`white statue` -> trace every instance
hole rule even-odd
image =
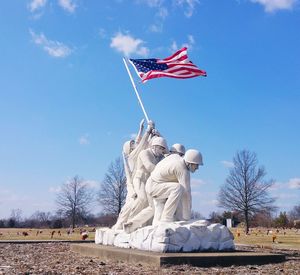
[[[133,181],[133,186],[136,193],[137,197],[132,204],[130,214],[128,220],[129,221],[135,217],[142,210],[148,206],[148,201],[145,189],[145,185],[151,173],[154,169],[157,164],[161,161],[164,155],[168,149],[167,144],[165,139],[161,137],[154,137],[151,141],[151,147],[140,152],[137,159],[136,170],[134,174]]]
[[[127,233],[130,233],[141,227],[154,216],[153,225],[157,224],[159,221],[164,222],[168,222],[190,220],[191,216],[191,205],[192,201],[190,183],[190,172],[194,172],[198,169],[199,165],[203,165],[201,153],[196,150],[191,149],[186,152],[183,158],[177,154],[172,154],[167,157],[157,164],[146,184],[146,190],[148,201],[148,207],[144,208],[141,212],[132,219],[129,219],[124,228]]]
[[[144,120],[140,121],[140,126],[138,134],[135,140],[130,140],[125,142],[123,146],[123,152],[122,152],[126,177],[127,194],[124,206],[122,208],[117,221],[113,228],[117,230],[123,230],[123,225],[127,220],[131,211],[134,200],[137,196],[133,184],[133,176],[136,169],[137,159],[141,151],[149,147],[149,142],[152,137],[152,133],[154,129],[154,123],[151,121],[149,121],[147,129],[142,138],[142,134],[144,126]]]
[[[176,143],[171,146],[169,152],[170,150],[170,154],[177,154],[181,156],[184,156],[185,152],[185,148],[184,145],[177,143]]]
[[[163,148],[156,148],[152,147],[143,151],[139,155],[140,159],[136,164],[137,169],[135,173],[140,176],[139,171],[144,171],[143,177],[134,177],[134,182],[139,184],[133,186],[137,196],[130,204],[129,210],[135,209],[134,206],[140,205],[146,202],[140,200],[144,195],[140,195],[145,189],[149,205],[141,211],[130,217],[124,225],[124,230],[118,230],[107,228],[100,228],[95,231],[95,244],[112,245],[124,248],[133,248],[150,251],[163,252],[181,252],[204,251],[226,251],[235,249],[232,233],[224,226],[220,224],[211,224],[205,220],[191,220],[191,199],[190,172],[195,172],[199,167],[199,165],[203,165],[202,156],[197,150],[188,150],[183,157],[179,155],[184,154],[184,150],[179,150],[180,146],[174,146],[170,155],[158,162],[148,179],[145,187],[141,178],[145,179],[150,171],[140,167],[143,158],[147,156],[149,162],[149,152],[157,151],[163,155]],[[147,226],[147,222],[151,221],[153,217],[153,224]]]
[[[95,244],[112,245],[124,248],[133,248],[150,251],[163,252],[221,251],[234,250],[233,234],[222,224],[210,224],[205,220],[191,220],[191,208],[192,204],[190,180],[190,172],[194,172],[203,164],[201,152],[192,149],[185,152],[184,146],[178,143],[169,148],[171,153],[167,154],[167,142],[161,137],[157,137],[158,133],[154,128],[154,124],[149,121],[147,130],[142,138],[138,137],[136,141],[129,141],[124,144],[123,151],[128,193],[125,204],[122,209],[117,222],[112,229],[108,228],[97,228],[95,235]],[[139,137],[143,131],[141,122]]]
[[[147,185],[146,189],[149,195],[155,200],[167,199],[166,200],[162,213],[158,213],[159,221],[170,222],[175,221],[175,212],[177,216],[176,220],[190,220],[191,216],[191,202],[192,204],[190,181],[190,172],[194,173],[199,167],[199,165],[203,165],[202,156],[200,152],[196,150],[190,149],[185,154],[183,158],[182,158],[177,155],[171,155],[167,161],[167,159],[159,164],[153,172]]]

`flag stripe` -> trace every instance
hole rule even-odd
[[[169,77],[181,79],[194,77],[199,76],[207,76],[206,72],[200,69],[188,59],[187,52],[187,48],[185,47],[168,57],[164,59],[130,59],[130,63],[134,66],[135,70],[139,76],[142,80],[143,83],[150,79],[162,77]]]
[[[191,78],[199,76],[200,75],[196,74],[191,73],[187,75],[182,75],[166,74],[151,74],[147,76],[147,80],[160,77],[164,77],[164,76],[172,78],[176,78],[180,79]]]
[[[184,70],[192,70],[203,71],[198,68],[194,66],[187,66],[175,65],[177,66],[173,66],[166,70],[164,71],[169,71],[181,69]]]
[[[144,80],[145,79],[149,79],[165,76],[167,77],[182,78],[198,76],[203,76],[203,74],[202,73],[187,71],[183,71],[180,73],[176,73],[178,74],[164,72],[158,71],[152,71],[140,77]]]
[[[186,55],[179,56],[171,60],[158,60],[157,62],[161,64],[165,63],[166,64],[171,64],[175,62],[178,62],[183,61],[188,59],[187,55],[185,54]]]
[[[164,59],[162,60],[167,61],[169,61],[170,62],[175,59],[175,61],[178,57],[179,58],[184,55],[187,55],[187,48],[185,47],[180,50],[176,52],[171,56]]]

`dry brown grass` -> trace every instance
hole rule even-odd
[[[93,231],[93,228],[89,228],[83,227],[85,228],[76,228],[73,233],[69,234],[66,232],[70,229],[66,228],[54,229],[47,229],[43,228],[39,229],[35,228],[0,228],[0,241],[3,240],[68,240],[72,241],[77,240],[81,240],[80,230],[88,230],[89,232],[87,240],[94,240],[95,234]],[[27,236],[23,236],[23,232],[27,232],[28,234]],[[54,231],[53,235],[52,234],[53,230]]]
[[[234,235],[235,243],[240,244],[256,245],[265,246],[273,246],[277,248],[291,248],[300,249],[300,229],[279,229],[273,228],[269,229],[265,228],[251,228],[248,235],[244,234],[243,228],[232,228],[231,230]]]
[[[232,228],[231,230],[234,235],[236,245],[237,244],[243,244],[265,246],[273,246],[277,248],[291,248],[300,249],[300,229],[285,229],[287,230],[280,229],[276,231],[277,229],[258,228],[254,228],[250,229],[250,233],[247,235],[244,233],[243,228]],[[77,240],[81,240],[80,230],[89,230],[89,235],[87,240],[94,240],[95,234],[93,231],[94,228],[76,228],[72,234],[67,234],[68,228],[56,229],[51,229],[21,228],[0,228],[0,241],[3,240],[67,240],[72,241]],[[24,236],[22,232],[27,232],[29,236]],[[51,238],[51,233],[54,231],[53,238]],[[60,230],[60,236],[58,232],[59,232]],[[269,233],[267,233],[269,229]]]

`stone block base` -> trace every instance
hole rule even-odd
[[[107,228],[101,228],[96,230],[95,241],[96,244],[110,245],[125,248],[134,248],[147,251],[160,252],[187,252],[210,251],[233,251],[235,248],[232,233],[224,226],[220,224],[214,224],[208,225],[207,221],[203,220],[198,220],[196,221],[165,223],[160,223],[159,225],[143,227],[129,234],[123,231],[118,231]]]

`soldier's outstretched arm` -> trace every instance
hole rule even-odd
[[[136,145],[137,144],[141,141],[142,137],[142,135],[144,128],[144,121],[146,120],[142,119],[139,126],[139,131],[135,140]]]

